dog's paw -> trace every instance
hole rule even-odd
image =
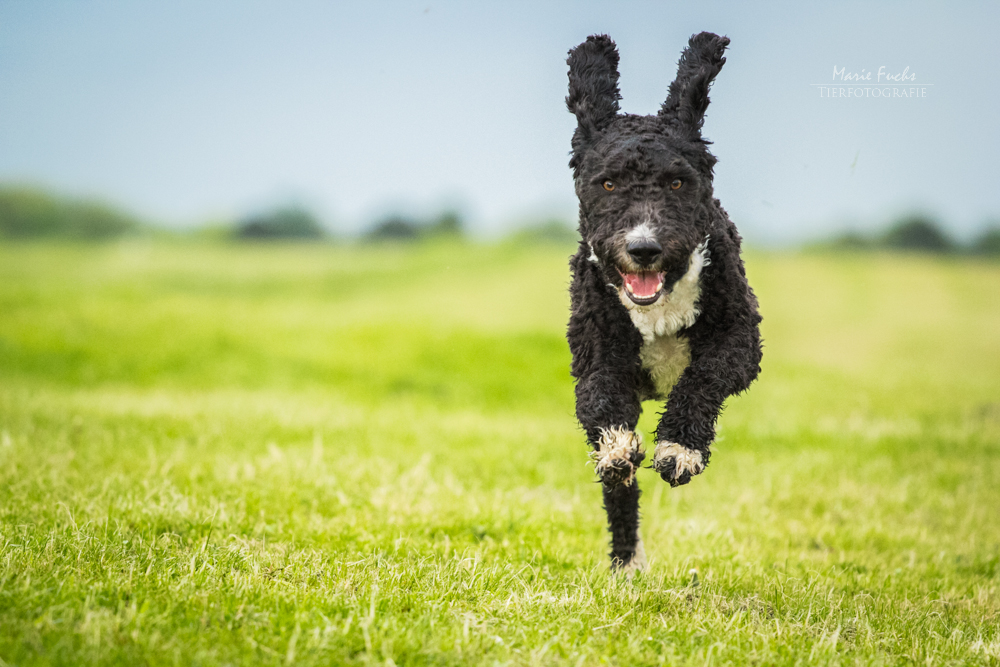
[[[595,461],[595,471],[604,485],[611,487],[622,484],[629,485],[634,479],[636,471],[645,457],[645,452],[641,445],[641,438],[639,434],[624,428],[615,427],[602,430],[598,445],[599,449],[591,454],[591,458]]]
[[[669,441],[662,441],[657,444],[654,454],[653,469],[660,474],[661,478],[673,487],[687,484],[693,476],[699,474],[704,470],[705,462],[701,452]]]

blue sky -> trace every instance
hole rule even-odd
[[[967,237],[1000,214],[998,179],[1000,82],[992,46],[1000,21],[998,4],[844,3],[831,5],[724,3],[478,3],[458,2],[338,3],[328,2],[0,2],[0,178],[110,199],[162,224],[182,227],[294,201],[308,205],[335,229],[354,230],[393,210],[428,214],[448,205],[462,208],[475,230],[487,235],[546,215],[574,219],[575,205],[567,160],[574,119],[565,109],[566,51],[592,33],[608,32],[620,46],[624,111],[654,113],[672,80],[677,58],[691,33],[709,29],[732,38],[727,64],[717,80],[705,128],[717,155],[716,192],[747,238],[758,243],[783,243],[815,238],[846,227],[875,228],[904,211],[923,210],[939,216],[958,236]],[[828,98],[814,85],[832,82],[834,66],[852,72],[908,69],[925,98]]]

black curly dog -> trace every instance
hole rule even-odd
[[[585,430],[601,481],[611,536],[612,568],[631,572],[645,567],[645,556],[638,532],[640,491],[634,474],[645,456],[636,427],[643,399],[667,400],[658,425],[652,466],[671,487],[686,484],[708,464],[718,416],[726,398],[745,390],[758,375],[762,357],[757,300],[746,279],[740,252],[741,237],[713,193],[713,168],[716,162],[701,134],[710,85],[722,67],[729,39],[705,32],[692,37],[679,62],[677,75],[657,116],[641,116],[619,113],[618,52],[608,36],[592,36],[569,52],[569,109],[577,118],[570,163],[580,204],[580,248],[572,258],[571,313],[567,335],[573,358],[578,419]]]

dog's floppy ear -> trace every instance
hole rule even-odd
[[[621,98],[618,86],[619,73],[617,69],[619,57],[615,44],[608,35],[593,35],[569,52],[567,62],[569,66],[569,93],[566,99],[567,107],[577,118],[579,128],[586,134],[603,129],[615,118],[619,110],[618,102]]]
[[[709,102],[708,92],[711,84],[727,60],[723,55],[730,42],[729,37],[719,36],[706,31],[690,37],[688,46],[679,59],[677,76],[670,86],[668,96],[658,115],[666,122],[679,129],[692,138],[700,138],[701,129]]]

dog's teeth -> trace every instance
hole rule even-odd
[[[626,282],[625,286],[628,291],[630,294],[634,294],[634,291],[631,285],[630,285]]]

